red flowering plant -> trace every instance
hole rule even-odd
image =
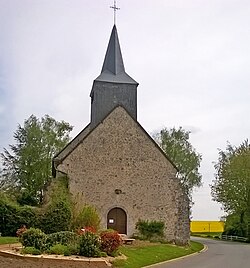
[[[77,230],[77,232],[79,235],[83,235],[87,232],[94,233],[95,234],[96,233],[96,229],[95,228],[91,226],[86,226],[88,227],[84,227],[82,228]]]
[[[115,252],[116,252],[120,245],[121,247],[122,243],[122,240],[118,232],[117,231],[113,231],[107,230],[100,233],[101,240],[101,250],[105,252],[109,255],[111,255]]]
[[[24,232],[27,231],[26,225],[22,225],[19,229],[17,229],[16,233],[17,237],[21,237]]]

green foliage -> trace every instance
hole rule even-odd
[[[138,219],[140,220],[136,223],[136,228],[139,232],[142,239],[148,239],[148,240],[152,239],[161,238],[164,236],[164,228],[165,226],[164,222],[158,221],[154,221],[142,220]]]
[[[110,255],[117,251],[118,249],[122,244],[122,240],[118,233],[119,232],[113,231],[104,231],[100,233],[101,243],[101,250],[105,252],[109,255]]]
[[[79,238],[79,237],[76,233],[69,231],[63,231],[59,232],[53,233],[47,235],[47,238],[50,244],[54,245],[58,243],[58,244],[67,245],[72,244],[76,244],[78,242]]]
[[[41,223],[41,228],[44,232],[48,233],[54,233],[60,231],[66,231],[70,229],[72,212],[71,214],[72,205],[68,188],[68,181],[67,177],[63,177],[59,178],[56,178],[53,184],[51,189],[49,202],[45,208],[45,212],[42,218]]]
[[[46,252],[52,254],[59,254],[67,256],[74,254],[78,254],[79,252],[79,242],[80,238],[77,234],[68,231],[55,233],[46,235],[47,234],[43,233],[40,229],[39,229],[32,228],[28,229],[24,232],[23,233],[19,239],[23,246],[28,247],[32,247],[37,249],[41,252]]]
[[[227,217],[226,226],[230,226],[231,232],[236,233],[242,233],[246,232],[248,237],[250,237],[250,145],[247,139],[238,147],[228,144],[225,151],[220,150],[218,162],[215,165],[216,172],[215,179],[211,188],[211,192],[214,200],[222,204],[224,210],[233,216],[228,218]]]
[[[79,250],[79,255],[87,257],[100,257],[101,254],[100,247],[101,246],[100,237],[96,234],[90,232],[86,232],[80,237]]]
[[[42,254],[41,250],[38,249],[34,247],[26,247],[22,249],[21,252],[23,254],[25,254],[38,255]]]
[[[250,145],[247,140],[238,147],[233,147],[232,145],[228,144],[226,151],[219,150],[219,157],[218,161],[215,165],[216,172],[216,176],[212,186],[212,195],[214,200],[222,204],[224,210],[229,213],[240,212],[245,209],[250,205],[250,200]]]
[[[53,233],[58,231],[62,231],[69,230],[71,219],[71,208],[69,204],[64,200],[59,200],[56,202],[54,202],[50,204],[46,211],[46,212],[43,217],[42,224],[41,228],[47,233]]]
[[[57,244],[53,246],[48,250],[46,252],[50,254],[55,254],[59,255],[70,256],[71,254],[69,247],[65,245],[59,244]]]
[[[20,238],[20,241],[24,247],[33,247],[39,250],[43,250],[47,248],[47,235],[39,229],[33,228],[31,228],[24,232]]]
[[[16,234],[17,229],[21,227],[23,225],[25,225],[29,227],[34,227],[37,222],[37,214],[35,209],[31,207],[27,206],[20,206],[16,203],[13,201],[9,200],[4,194],[0,195],[0,233],[4,236],[15,236]]]
[[[156,141],[166,154],[173,162],[179,170],[178,175],[188,194],[191,199],[191,194],[194,187],[201,187],[201,175],[198,170],[202,159],[201,155],[195,151],[189,140],[190,131],[185,131],[181,126],[179,129],[174,128],[170,129],[162,129],[159,133],[154,136]]]
[[[90,226],[97,230],[100,228],[100,219],[99,215],[97,211],[93,206],[89,205],[85,205],[84,207],[79,210],[76,210],[74,214],[75,214],[72,223],[72,229],[76,229],[84,227],[88,227]]]
[[[69,133],[72,129],[72,126],[63,121],[59,122],[47,115],[39,120],[36,116],[32,115],[24,122],[24,126],[18,125],[17,129],[14,135],[15,144],[10,145],[10,150],[5,149],[1,156],[3,168],[0,179],[2,188],[6,191],[14,190],[18,195],[18,199],[21,204],[35,205],[41,203],[45,189],[52,177],[51,170],[52,157],[66,145],[69,141]]]
[[[228,235],[232,235],[236,236],[245,237],[247,236],[247,225],[246,218],[242,215],[235,214],[231,214],[226,217],[225,228],[224,233],[222,234]]]

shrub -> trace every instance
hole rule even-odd
[[[79,247],[79,255],[87,257],[98,257],[101,255],[100,248],[100,237],[97,235],[93,233],[89,232],[85,232],[80,238]]]
[[[17,229],[21,227],[19,226],[25,225],[29,227],[34,227],[36,224],[38,220],[37,219],[37,214],[35,209],[31,207],[27,206],[21,206],[16,203],[13,201],[9,200],[6,196],[2,195],[0,197],[0,233],[4,236],[15,236]]]
[[[21,252],[22,254],[26,254],[39,255],[41,254],[41,251],[38,249],[34,247],[26,247],[22,249]]]
[[[165,226],[164,222],[158,221],[139,220],[136,224],[136,228],[140,233],[143,239],[150,239],[164,236],[164,226]]]
[[[47,210],[44,215],[42,221],[41,229],[45,232],[49,234],[50,233],[54,233],[58,231],[65,231],[69,230],[71,219],[71,209],[70,205],[68,201],[61,199],[63,200],[58,200],[54,201],[48,206]]]
[[[46,249],[47,245],[46,243],[47,241],[47,235],[40,230],[40,229],[31,228],[24,232],[20,238],[20,242],[21,242],[23,246],[28,247],[33,247],[37,249],[42,250]]]
[[[58,232],[50,234],[47,235],[47,243],[52,244],[50,245],[60,244],[64,245],[75,244],[78,242],[79,238],[79,237],[76,233],[69,231],[60,231],[62,232]]]
[[[101,250],[105,252],[109,255],[110,255],[116,251],[122,243],[122,240],[118,233],[119,232],[113,231],[104,231],[100,233],[101,241]]]
[[[99,215],[97,211],[93,206],[87,205],[86,204],[79,212],[75,211],[74,214],[74,218],[72,222],[72,228],[74,229],[78,229],[84,227],[84,228],[87,227],[91,226],[95,231],[99,229],[100,225],[100,219]]]
[[[47,252],[47,253],[52,254],[62,255],[69,256],[71,255],[70,248],[69,250],[68,246],[60,244],[57,244],[51,247],[50,248]]]
[[[40,228],[47,234],[54,233],[60,231],[66,231],[70,230],[71,220],[72,215],[71,211],[72,209],[72,205],[69,191],[68,186],[68,177],[61,177],[53,180],[47,193],[46,192],[46,197],[44,203],[44,207],[45,211],[41,217],[41,224]]]
[[[76,244],[71,244],[67,245],[68,249],[69,249],[70,255],[78,255],[79,253],[79,247],[78,243],[74,243]]]

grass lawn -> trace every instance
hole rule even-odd
[[[3,244],[7,244],[18,243],[18,238],[16,237],[1,237],[0,235],[0,245]]]
[[[172,245],[164,244],[140,243],[132,245],[123,246],[120,251],[126,256],[127,256],[127,260],[115,260],[113,264],[115,267],[134,268],[139,268],[144,266],[161,262],[179,257],[191,254],[195,252],[199,251],[203,249],[203,245],[197,242],[191,242],[190,247],[180,247]]]

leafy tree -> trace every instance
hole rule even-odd
[[[155,135],[155,139],[166,154],[173,162],[179,170],[177,175],[180,179],[188,194],[191,200],[191,194],[194,187],[201,187],[201,175],[198,170],[200,166],[200,163],[202,159],[201,155],[195,151],[189,140],[190,131],[185,131],[181,126],[179,129],[173,128],[169,129],[165,128],[161,130],[158,134]]]
[[[229,235],[231,235],[243,237],[247,235],[247,223],[245,218],[244,217],[242,218],[243,215],[235,214],[231,214],[227,216],[226,217],[224,234]]]
[[[230,144],[227,145],[226,151],[219,150],[219,157],[218,161],[215,165],[216,172],[215,179],[211,188],[211,192],[214,200],[222,204],[224,211],[230,214],[238,215],[240,220],[241,226],[245,221],[247,225],[246,229],[248,237],[250,234],[250,167],[250,145],[247,139],[238,147],[233,146]]]
[[[63,121],[59,122],[47,115],[39,120],[36,116],[32,115],[24,122],[24,126],[18,125],[16,132],[14,132],[14,136],[15,144],[9,145],[10,149],[9,150],[5,149],[1,155],[3,169],[1,176],[1,182],[8,190],[16,190],[20,195],[19,197],[20,203],[34,205],[38,203],[42,200],[45,187],[51,179],[51,165],[52,157],[66,145],[69,141],[69,133],[72,129],[72,126]]]

